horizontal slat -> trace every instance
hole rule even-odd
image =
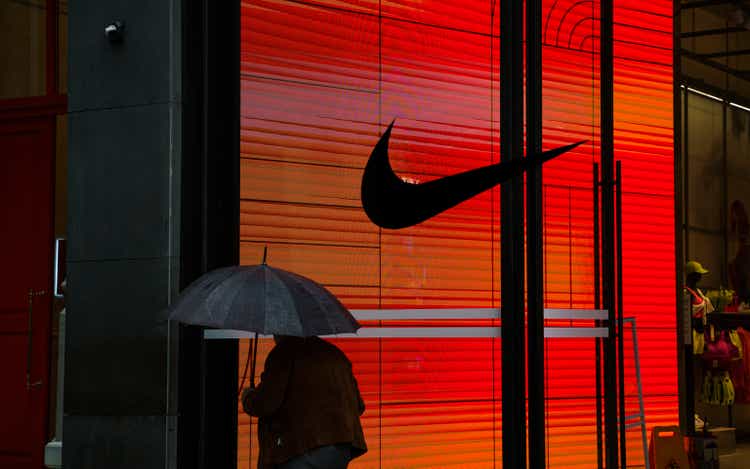
[[[352,310],[351,312],[357,320],[397,320],[401,321],[416,320],[460,320],[483,319],[499,319],[501,315],[501,308],[439,308],[437,309],[372,309]],[[606,310],[560,309],[545,309],[544,314],[545,319],[553,319],[604,320],[608,318]]]
[[[501,338],[501,327],[363,327],[356,333],[352,333],[322,336],[332,338],[353,338],[360,339],[383,338],[495,338]],[[545,332],[545,338],[591,338],[608,336],[608,329],[603,327],[546,327]],[[256,337],[254,332],[222,329],[204,330],[204,339],[243,339]],[[269,338],[269,335],[259,335],[258,338]]]

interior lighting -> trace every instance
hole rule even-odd
[[[737,104],[733,102],[730,102],[729,105],[734,107],[737,108],[750,112],[750,108]]]
[[[705,92],[701,91],[688,87],[687,86],[687,90],[692,92],[703,96],[716,101],[723,102],[723,99],[720,98]]]

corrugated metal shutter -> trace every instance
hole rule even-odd
[[[420,182],[495,162],[499,160],[499,2],[469,0],[460,2],[292,1],[255,0],[242,2],[241,87],[241,263],[258,263],[267,244],[270,263],[314,278],[332,289],[351,309],[499,307],[499,191],[493,189],[421,225],[398,231],[381,231],[364,216],[359,199],[360,173],[379,134],[393,118],[397,118],[391,141],[391,158],[397,174]],[[676,371],[674,315],[671,83],[671,1],[627,2],[616,4],[615,123],[616,157],[623,160],[624,180],[625,314],[638,316],[648,424],[676,421]],[[500,345],[498,339],[359,339],[337,341],[352,359],[368,408],[363,420],[370,450],[353,467],[501,467]],[[598,5],[570,0],[544,0],[544,148],[586,139],[589,143],[545,166],[545,225],[546,306],[562,308],[590,308],[593,303],[593,266],[591,165],[598,157]],[[548,467],[592,467],[596,460],[593,339],[547,339]],[[254,467],[258,449],[250,419],[240,415],[240,467]],[[641,458],[638,432],[629,435],[630,462]],[[261,361],[271,344],[261,346]]]

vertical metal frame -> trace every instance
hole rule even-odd
[[[59,20],[58,16],[59,10],[58,0],[46,0],[46,43],[45,60],[46,64],[45,77],[45,91],[47,96],[54,96],[59,95],[59,62],[58,58],[59,48],[58,34]]]
[[[202,0],[198,2],[185,1],[182,5],[182,95],[183,99],[182,128],[181,246],[180,285],[182,289],[203,273],[222,266],[237,265],[239,261],[239,142],[240,102],[240,1],[218,2]],[[232,468],[237,466],[237,419],[238,345],[236,340],[204,342],[202,328],[182,326],[179,334],[178,383],[178,448],[177,467],[190,469],[219,467]]]
[[[673,96],[674,172],[675,248],[675,309],[677,329],[678,383],[678,394],[680,413],[680,426],[684,434],[691,435],[695,432],[694,415],[694,382],[692,362],[692,346],[685,336],[686,326],[686,317],[683,310],[683,265],[686,252],[684,198],[688,192],[683,179],[687,172],[683,166],[687,164],[686,152],[687,148],[687,139],[683,147],[682,137],[686,134],[686,106],[684,112],[682,107],[680,38],[681,26],[681,2],[674,2],[673,21]],[[685,92],[685,107],[687,104],[687,92]]]
[[[501,252],[502,386],[503,468],[526,469],[525,355],[524,304],[524,236],[523,175],[517,175],[501,186]],[[501,46],[500,63],[501,67],[500,96],[501,112],[500,132],[501,161],[509,161],[522,158],[523,142],[523,2],[504,0],[500,4]]]
[[[729,218],[728,169],[728,130],[727,126],[728,122],[728,114],[730,110],[727,99],[722,99],[722,142],[722,179],[724,187],[721,200],[722,206],[720,212],[721,229],[723,246],[722,255],[722,266],[724,266],[721,270],[721,285],[729,285],[728,269],[725,267],[729,265],[729,233],[728,222]]]
[[[599,163],[593,163],[593,179],[592,183],[593,191],[593,220],[594,224],[593,228],[594,242],[594,305],[595,309],[601,309],[601,273],[600,218],[600,186]],[[596,394],[597,459],[597,468],[600,469],[604,468],[603,461],[603,443],[602,424],[603,418],[602,397],[602,339],[598,337],[595,340]],[[597,320],[595,324],[597,327],[601,327],[601,321]]]
[[[615,259],[614,177],[613,60],[613,0],[602,0],[601,5],[600,38],[600,94],[601,144],[602,196],[602,272],[603,308],[609,312],[608,320],[609,336],[604,342],[604,410],[605,432],[605,466],[609,469],[618,468],[617,393],[617,339],[615,301]]]
[[[528,339],[527,343],[528,363],[528,427],[529,469],[544,469],[546,465],[545,399],[544,322],[544,266],[543,233],[543,184],[542,165],[527,169],[526,194],[526,214],[527,250],[526,255]],[[526,0],[526,157],[542,152],[542,73],[541,0]]]
[[[623,469],[627,467],[626,424],[625,393],[624,352],[624,329],[623,306],[623,286],[622,223],[622,180],[621,161],[616,161],[616,200],[615,204],[616,226],[616,271],[617,327],[618,332],[617,341],[617,353],[619,412],[618,420],[619,424],[620,464]]]

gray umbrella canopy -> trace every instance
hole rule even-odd
[[[300,337],[355,332],[360,326],[351,314],[332,293],[316,282],[306,277],[280,269],[264,264],[223,268],[208,272],[191,284],[168,309],[169,319],[191,324],[226,329],[244,330],[264,334],[288,335]]]

